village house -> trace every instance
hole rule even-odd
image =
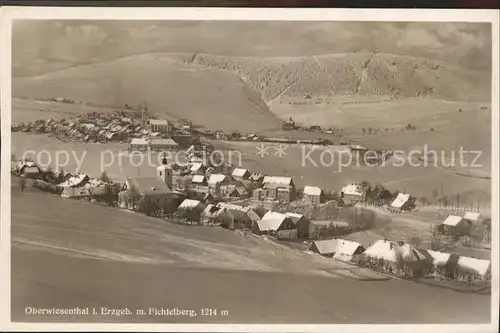
[[[232,229],[241,229],[248,228],[248,229],[252,228],[253,224],[254,223],[261,219],[260,217],[251,207],[247,206],[246,207],[239,205],[228,203],[220,202],[216,206],[223,208],[231,214],[232,220]]]
[[[136,177],[126,178],[125,192],[119,196],[119,207],[132,209],[135,205],[141,211],[147,212],[151,210],[161,209],[166,213],[173,213],[178,205],[180,197],[178,193],[173,192],[172,175],[172,169],[169,165],[163,164],[156,168],[156,177]]]
[[[233,216],[223,207],[216,205],[212,204],[208,204],[205,208],[201,214],[200,221],[206,223],[219,224],[224,227],[230,228],[231,221],[233,220]]]
[[[148,121],[149,125],[149,130],[152,132],[158,132],[164,134],[170,134],[171,132],[172,127],[170,122],[166,120],[161,120],[151,119]]]
[[[360,184],[348,184],[341,189],[341,197],[344,203],[349,204],[353,204],[364,201],[364,194]]]
[[[149,150],[149,142],[147,139],[143,138],[132,138],[130,144],[129,150],[132,152],[137,151],[142,151],[144,152]]]
[[[302,214],[288,212],[284,214],[291,219],[295,226],[297,230],[297,237],[302,238],[308,237],[309,233],[310,223],[309,219]]]
[[[254,233],[259,234],[274,234],[278,231],[283,230],[296,230],[296,227],[291,218],[285,215],[285,214],[269,211],[259,220],[253,223],[252,229]]]
[[[189,199],[185,199],[179,206],[175,214],[176,217],[183,218],[190,221],[200,221],[202,213],[205,209],[205,205],[201,201]]]
[[[318,206],[322,202],[322,198],[323,192],[320,187],[309,186],[305,186],[303,192],[303,198],[306,203]]]
[[[467,220],[460,216],[453,215],[449,215],[443,223],[438,226],[438,231],[443,234],[450,236],[455,236],[462,235],[468,232],[471,226],[471,222]]]
[[[23,162],[19,162],[16,166],[16,171],[18,174],[23,176],[27,178],[39,178],[42,173],[43,173],[41,169],[35,162],[29,161],[21,161]]]
[[[350,261],[353,256],[364,252],[365,248],[359,243],[347,240],[334,238],[336,239],[322,240],[316,241],[312,243],[309,249],[311,251],[319,254],[326,257],[333,257],[339,260],[344,261]]]
[[[406,193],[398,193],[398,195],[397,196],[389,206],[389,210],[395,213],[402,213],[400,212],[405,211],[412,210],[414,207],[414,201],[410,194]]]
[[[263,180],[263,187],[267,192],[267,199],[284,203],[288,203],[295,200],[295,186],[292,177],[286,177],[266,176]]]
[[[376,261],[381,260],[384,266],[388,271],[396,274],[405,268],[410,270],[415,275],[419,275],[423,273],[428,266],[429,262],[426,256],[414,247],[409,244],[402,242],[396,242],[388,240],[378,240],[371,246],[366,249],[363,253],[363,257],[371,258]]]
[[[236,180],[247,180],[250,178],[251,174],[248,169],[239,168],[235,168],[232,173],[231,176]]]
[[[179,144],[179,146],[185,149],[190,147],[192,143],[192,139],[193,139],[191,134],[186,132],[177,132],[173,134],[172,139]]]
[[[267,190],[266,190],[262,188],[256,188],[258,189],[254,189],[252,195],[252,199],[255,201],[263,201],[266,199],[267,195]]]
[[[206,186],[207,184],[206,177],[203,175],[194,175],[193,177],[192,175],[191,183],[196,186]]]
[[[216,195],[224,196],[226,193],[222,190],[222,186],[227,185],[229,185],[229,180],[227,176],[223,174],[211,174],[207,182],[210,192]]]
[[[65,175],[65,178],[63,182],[57,185],[58,186],[63,188],[70,187],[82,187],[89,182],[90,178],[89,176],[83,173],[78,174],[74,176],[69,173]]]
[[[151,138],[150,141],[150,150],[153,151],[157,152],[166,151],[176,151],[180,149],[180,146],[173,140],[169,138],[165,139],[161,138]]]
[[[227,197],[233,199],[248,198],[249,194],[247,189],[243,186],[229,185],[228,184],[226,192]]]
[[[65,198],[78,199],[89,198],[92,196],[87,188],[71,187],[65,187],[61,193],[61,197]]]

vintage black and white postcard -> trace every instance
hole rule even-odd
[[[498,330],[498,277],[499,177],[498,12],[457,10],[346,10],[163,8],[13,8],[2,9],[1,172],[1,330],[264,331],[385,331],[494,332]]]

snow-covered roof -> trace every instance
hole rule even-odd
[[[207,184],[214,185],[218,183],[222,182],[226,179],[226,175],[222,174],[212,174],[209,179]]]
[[[194,175],[192,178],[192,183],[197,183],[195,184],[203,183],[205,180],[205,176],[203,175]]]
[[[191,172],[195,172],[199,170],[200,170],[203,165],[204,164],[200,163],[196,162],[198,163],[192,163],[191,168],[190,166],[190,170]]]
[[[131,143],[129,144],[134,145],[148,145],[148,140],[143,138],[132,138]]]
[[[65,181],[59,184],[58,186],[63,187],[73,187],[77,186],[83,182],[88,176],[85,174],[82,173],[71,177]]]
[[[481,217],[481,213],[477,212],[466,212],[464,216],[464,219],[475,222],[479,221]]]
[[[177,142],[176,143],[173,139],[167,138],[166,139],[160,138],[152,138],[151,141],[151,145],[168,146],[172,146],[176,147],[179,146]]]
[[[457,226],[463,219],[463,217],[454,215],[449,215],[445,221],[444,220],[443,225],[453,226]]]
[[[451,255],[450,253],[443,252],[431,250],[427,250],[428,253],[432,256],[433,260],[433,265],[436,266],[443,266],[447,264],[450,259]]]
[[[351,195],[362,196],[363,194],[360,185],[356,184],[348,184],[342,188],[341,192],[347,195]]]
[[[167,120],[157,119],[159,120],[155,119],[150,119],[149,121],[151,125],[161,125],[165,126],[169,125],[169,122]]]
[[[292,221],[292,222],[296,223],[305,216],[303,214],[287,212],[286,214],[285,212],[285,216],[289,217]]]
[[[321,195],[322,190],[321,189],[321,188],[313,186],[305,186],[303,192],[306,195],[313,195],[317,196]]]
[[[391,207],[398,208],[400,208],[410,199],[411,195],[407,193],[399,193],[392,203],[391,202]]]
[[[293,183],[292,178],[293,177],[289,177],[271,176],[265,176],[263,182],[265,184],[272,183],[277,184],[290,185]]]
[[[396,262],[399,254],[406,260],[413,261],[425,260],[426,259],[425,255],[421,253],[412,246],[408,244],[399,245],[397,242],[382,240],[378,240],[364,252],[365,255],[376,258],[382,259],[393,262]]]
[[[468,257],[459,257],[458,262],[458,266],[463,268],[467,268],[473,270],[479,274],[481,275],[485,275],[488,271],[490,267],[490,260],[486,260]]]
[[[235,168],[232,173],[232,176],[235,177],[242,177],[247,173],[249,172],[248,169],[239,168]]]
[[[200,201],[191,199],[185,199],[179,206],[178,208],[181,209],[192,209],[203,205]]]
[[[360,246],[363,246],[359,243],[342,239],[331,239],[327,240],[315,241],[314,244],[318,250],[320,254],[329,254],[338,253],[346,255],[353,255]]]
[[[261,220],[257,221],[258,226],[260,231],[275,231],[279,229],[283,222],[283,220],[279,219],[268,219],[264,220]]]

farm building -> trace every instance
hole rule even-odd
[[[148,151],[149,149],[149,142],[147,139],[143,138],[132,138],[131,140],[129,149],[131,152],[136,151]]]
[[[67,198],[78,199],[85,198],[89,198],[92,196],[87,188],[69,187],[65,187],[61,193],[61,197]]]
[[[469,278],[473,279],[477,281],[482,281],[486,280],[489,273],[491,269],[491,264],[490,260],[479,259],[470,257],[460,256],[457,263],[457,268],[455,272],[455,276],[458,280],[465,281],[469,281]],[[472,276],[469,274],[472,273]]]
[[[169,121],[165,120],[161,120],[151,119],[148,121],[149,125],[149,129],[151,132],[155,132],[164,133],[170,134],[172,127]]]
[[[307,237],[309,233],[309,226],[310,222],[309,219],[302,214],[294,213],[285,213],[285,215],[291,219],[295,225],[297,230],[297,237]]]
[[[305,186],[303,192],[304,201],[310,204],[314,205],[318,205],[321,203],[322,199],[323,192],[322,192],[321,188],[312,186]]]
[[[217,195],[223,195],[221,192],[221,187],[228,185],[229,185],[229,180],[227,176],[223,174],[211,174],[207,182],[208,187],[211,193],[213,193]]]
[[[165,139],[159,138],[154,138],[150,139],[150,147],[151,151],[158,151],[156,152],[165,151],[175,151],[180,149],[180,146],[173,140],[169,138]]]
[[[458,262],[459,257],[457,255],[444,252],[437,251],[431,250],[425,250],[431,257],[433,268],[435,272],[447,277],[452,278],[454,277],[454,273],[456,269]]]
[[[481,223],[484,219],[480,212],[466,212],[463,218],[473,224],[477,223]]]
[[[258,234],[273,234],[280,230],[291,230],[296,229],[295,225],[290,217],[289,217],[284,214],[279,213],[270,211],[263,216],[261,220],[256,221],[253,225],[253,231]]]
[[[203,203],[197,200],[185,199],[179,206],[175,214],[178,217],[184,218],[191,221],[200,221],[201,216],[206,207]]]
[[[414,247],[403,242],[397,242],[386,240],[378,240],[363,253],[363,257],[368,258],[375,261],[380,260],[382,267],[390,271],[388,272],[397,273],[406,269],[410,271],[415,275],[423,273],[426,268],[429,265],[428,258],[422,253]]]
[[[399,193],[397,196],[389,206],[389,210],[396,213],[401,213],[402,211],[409,210],[413,209],[413,204],[414,200],[412,200],[411,195],[407,193]]]
[[[347,204],[353,204],[358,202],[362,202],[364,198],[364,195],[363,190],[359,184],[348,184],[341,189],[341,197],[343,201]]]
[[[467,220],[460,216],[453,215],[449,215],[443,223],[438,226],[438,231],[443,234],[451,236],[460,235],[467,233],[470,229],[471,225],[471,222]]]
[[[232,173],[231,176],[236,180],[248,180],[251,174],[248,169],[239,168],[235,168]]]
[[[332,239],[328,240],[321,240],[313,242],[310,247],[310,251],[320,254],[327,257],[333,257],[340,260],[345,261],[350,261],[353,255],[360,254],[365,250],[363,246],[359,243],[347,240],[339,239]]]

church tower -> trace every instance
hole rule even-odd
[[[165,154],[162,160],[162,165],[158,166],[157,169],[157,177],[160,179],[171,189],[173,188],[173,171],[170,165],[167,164],[167,160],[165,156]]]

